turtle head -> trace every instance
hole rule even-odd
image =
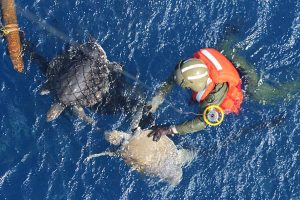
[[[109,68],[115,72],[117,73],[121,73],[123,70],[124,65],[121,64],[116,62],[110,62],[109,64]]]
[[[113,130],[115,131],[106,132],[105,135],[105,139],[110,143],[114,145],[119,145],[124,141],[122,140],[126,139],[126,133],[119,131]]]

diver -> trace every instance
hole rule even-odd
[[[163,83],[152,100],[147,107],[148,108],[147,115],[152,115],[163,101],[167,93],[171,90],[172,86],[176,83],[183,88],[192,90],[192,99],[200,105],[200,114],[210,105],[215,105],[219,106],[224,110],[226,114],[233,113],[238,114],[243,98],[243,94],[241,88],[242,81],[237,71],[234,66],[225,56],[215,49],[211,48],[204,48],[195,53],[192,58],[179,61],[174,72],[165,83]],[[179,134],[193,133],[202,130],[207,126],[201,114],[193,119],[177,125],[156,127],[149,133],[149,137],[153,136],[153,141],[158,141],[162,135]]]
[[[152,131],[148,135],[148,137],[153,137],[153,141],[158,141],[162,135],[183,134],[197,132],[204,129],[207,125],[203,112],[206,108],[212,105],[218,106],[224,110],[225,114],[233,113],[238,114],[244,98],[241,88],[242,84],[241,78],[238,72],[244,72],[247,79],[247,86],[252,99],[256,100],[264,104],[273,102],[278,97],[286,96],[289,92],[294,91],[300,88],[300,80],[292,81],[288,83],[275,87],[267,83],[259,83],[259,79],[252,65],[247,62],[244,58],[237,55],[234,49],[229,49],[230,42],[221,45],[222,53],[212,48],[204,48],[195,53],[192,58],[185,60],[181,60],[177,65],[175,70],[169,78],[159,87],[151,101],[145,106],[141,124],[153,117],[153,113],[155,113],[157,109],[163,102],[167,94],[171,91],[172,87],[176,83],[183,88],[192,90],[192,99],[197,103],[199,103],[200,111],[198,115],[192,119],[176,125],[165,125],[151,127]],[[229,61],[234,59],[234,62]]]

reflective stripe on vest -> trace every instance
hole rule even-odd
[[[205,91],[205,89],[203,89],[203,90],[197,93],[196,98],[197,102],[201,102],[200,101]]]
[[[203,53],[213,64],[215,68],[216,66],[217,71],[221,71],[223,69],[221,65],[218,61],[209,51],[205,50],[201,50],[202,55]]]
[[[202,97],[206,90],[206,87],[201,91],[197,92],[196,99],[197,102],[199,103],[200,102]],[[212,79],[210,78],[208,78],[206,86],[207,86],[212,82]]]

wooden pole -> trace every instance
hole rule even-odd
[[[16,13],[15,4],[14,0],[1,0],[1,4],[3,21],[4,25],[3,29],[3,33],[7,41],[8,49],[9,53],[14,69],[19,72],[23,72],[24,68],[24,65],[22,55],[22,45],[20,40],[18,24],[17,23],[17,18]]]

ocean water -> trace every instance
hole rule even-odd
[[[0,199],[172,199],[300,199],[300,124],[299,91],[288,91],[287,94],[277,95],[273,104],[252,100],[246,80],[243,89],[246,97],[240,114],[226,116],[224,122],[219,127],[209,127],[197,133],[173,137],[174,142],[180,147],[195,149],[199,152],[194,161],[183,169],[183,179],[175,188],[151,177],[144,176],[132,170],[120,159],[107,157],[98,158],[85,165],[83,161],[88,155],[103,151],[111,146],[104,140],[104,131],[115,129],[129,130],[131,113],[121,108],[113,113],[103,114],[91,109],[90,114],[94,113],[97,124],[93,127],[77,119],[67,110],[54,122],[46,122],[46,113],[53,101],[53,96],[40,96],[39,91],[46,79],[39,65],[25,56],[25,74],[19,74],[13,71],[6,50],[6,43],[2,38],[0,52],[2,56],[0,69]],[[191,57],[194,52],[204,47],[217,47],[230,34],[235,35],[231,48],[240,49],[238,53],[254,66],[260,78],[259,84],[267,82],[276,87],[292,80],[299,80],[300,54],[300,2],[295,0],[239,1],[230,0],[194,1],[175,0],[155,1],[82,0],[50,1],[38,0],[34,1],[16,0],[19,25],[24,32],[26,38],[46,60],[50,60],[69,46],[70,42],[84,43],[89,35],[95,37],[105,50],[109,59],[123,64],[126,71],[139,81],[127,80],[133,86],[142,87],[145,100],[150,100],[156,87],[172,73],[178,60]],[[178,123],[192,117],[178,112],[175,108],[185,111],[196,111],[196,107],[188,104],[189,92],[175,87],[155,115],[155,124]]]

